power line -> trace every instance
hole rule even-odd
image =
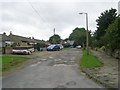
[[[34,11],[41,19],[44,23],[46,23],[44,19],[43,21],[43,17],[41,17],[41,16],[34,6],[31,4],[33,3],[31,3],[27,0],[30,5]],[[53,26],[47,23],[48,26],[51,27]]]

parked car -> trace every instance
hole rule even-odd
[[[75,47],[78,49],[81,49],[81,46],[80,45]]]
[[[18,46],[14,48],[13,48],[12,52],[15,54],[30,54],[35,51],[34,48],[35,47],[27,46]]]
[[[62,50],[64,48],[62,44],[57,44],[60,48]]]
[[[59,51],[60,50],[60,46],[56,45],[51,45],[47,47],[47,51]]]

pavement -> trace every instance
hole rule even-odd
[[[26,67],[25,67],[20,70],[19,70],[15,73],[8,76],[3,76],[2,81],[2,87],[5,88],[51,88],[55,89],[60,88],[97,88],[102,89],[104,88],[102,85],[95,82],[86,76],[85,73],[81,72],[79,68],[78,62],[82,56],[82,50],[78,49],[68,49],[70,50],[66,50],[51,52],[44,52],[46,53],[50,53],[43,56],[39,55],[39,53],[34,57],[30,64],[27,64]],[[42,53],[41,51],[40,53]]]
[[[102,62],[104,63],[104,66],[103,67],[88,69],[87,69],[82,72],[86,73],[86,75],[90,78],[91,78],[97,82],[100,83],[107,88],[111,88],[118,89],[119,88],[118,83],[118,78],[119,80],[118,75],[118,61],[119,63],[118,59],[112,58],[114,57],[109,56],[105,53],[103,53],[96,51],[92,51],[95,56]]]

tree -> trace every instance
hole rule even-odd
[[[74,41],[74,46],[81,45],[82,47],[84,43],[85,45],[86,41],[86,32],[85,28],[77,28],[79,27],[75,28],[71,34],[70,33],[69,39]],[[90,36],[90,35],[89,34],[89,36]]]
[[[49,42],[52,44],[60,44],[61,43],[61,39],[59,35],[56,34],[54,35],[49,38]]]
[[[118,16],[114,22],[113,24],[112,22],[111,26],[110,24],[107,30],[106,29],[106,33],[104,37],[106,39],[107,43],[107,45],[106,46],[113,52],[118,49],[119,51],[120,49],[120,17]]]
[[[35,50],[36,48],[39,52],[41,47],[42,48],[45,47],[45,43],[37,43],[35,46]]]
[[[101,13],[101,14],[96,21],[97,23],[97,27],[98,25],[96,33],[97,35],[96,39],[98,39],[99,40],[101,36],[105,36],[103,35],[107,32],[105,31],[111,23],[113,23],[116,18],[117,13],[115,12],[118,10],[114,9],[111,8],[110,10],[106,10],[105,12]]]

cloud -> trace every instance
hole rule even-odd
[[[102,12],[111,8],[116,8],[117,10],[117,2],[76,2],[72,0],[72,4],[71,2],[63,1],[57,2],[55,1],[51,2],[45,1],[47,2],[40,2],[29,0],[30,2],[30,3],[26,0],[26,2],[19,2],[15,1],[11,2],[1,2],[1,7],[0,7],[2,23],[2,26],[0,30],[0,33],[7,32],[8,34],[11,30],[13,33],[13,34],[25,36],[29,37],[33,37],[32,36],[38,39],[41,39],[48,40],[51,35],[53,35],[53,29],[56,28],[56,33],[60,35],[62,39],[67,38],[74,28],[79,27],[86,27],[85,22],[85,15],[79,15],[80,12],[87,12],[89,17],[88,19],[89,21],[89,30],[95,31],[96,29],[96,20],[100,14]]]

